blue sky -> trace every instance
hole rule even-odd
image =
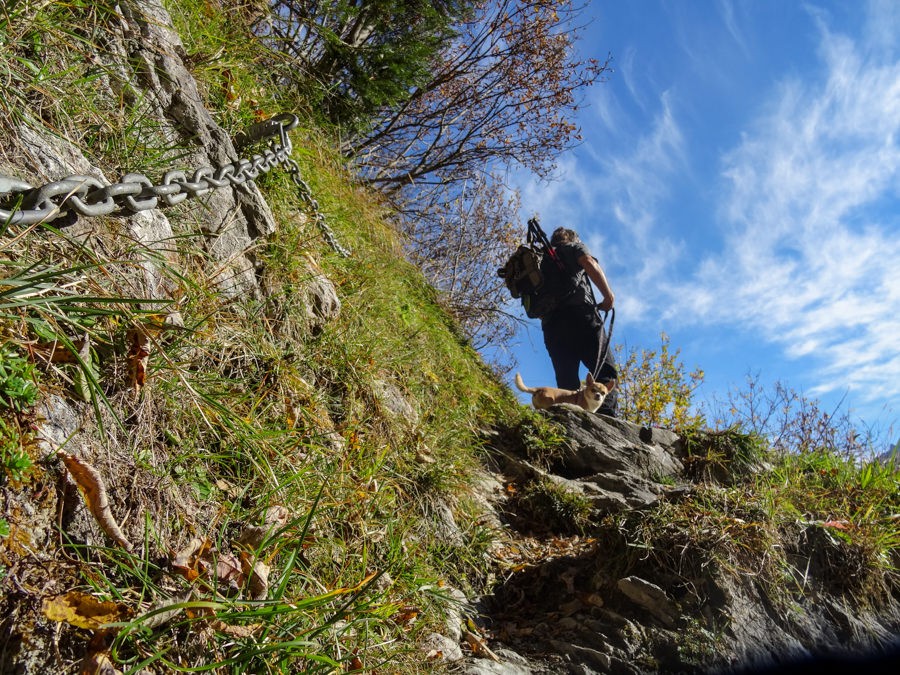
[[[900,3],[895,0],[808,2],[785,0],[593,0],[585,11],[590,24],[579,47],[584,56],[613,59],[609,80],[590,89],[579,115],[585,142],[561,158],[553,183],[520,180],[524,218],[537,212],[547,232],[563,224],[578,230],[604,268],[616,295],[615,341],[632,348],[657,348],[664,331],[688,368],[702,367],[707,377],[696,399],[701,402],[743,385],[748,374],[758,374],[764,383],[780,380],[827,407],[841,403],[855,420],[885,430],[900,418]],[[522,329],[514,352],[526,383],[534,385],[555,383],[537,321]]]

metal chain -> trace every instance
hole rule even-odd
[[[320,230],[328,244],[340,255],[347,258],[351,255],[351,251],[340,244],[337,239],[334,233],[328,225],[323,214],[320,209],[317,200],[313,198],[312,193],[307,183],[303,179],[300,172],[299,166],[295,160],[289,158],[285,163],[290,173],[291,180],[298,186],[301,199],[305,202],[312,211],[314,215],[314,222]]]
[[[284,113],[254,126],[234,140],[239,145],[246,145],[267,138],[276,137],[262,154],[254,154],[250,159],[242,158],[214,169],[208,166],[199,167],[189,176],[185,171],[171,170],[163,175],[160,184],[155,184],[144,174],[128,173],[117,183],[107,185],[93,176],[71,175],[38,188],[16,178],[0,175],[0,200],[9,201],[12,195],[21,195],[17,208],[10,210],[0,208],[0,222],[9,225],[30,225],[52,221],[73,212],[86,216],[101,216],[121,212],[136,212],[179,204],[186,199],[203,196],[214,189],[229,186],[245,190],[245,184],[279,164],[287,167],[302,199],[314,212],[314,221],[331,247],[342,256],[349,257],[350,251],[338,243],[308,186],[302,178],[298,164],[291,157],[292,145],[287,133],[300,123],[296,115]]]

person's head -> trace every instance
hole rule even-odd
[[[563,227],[559,227],[551,234],[550,244],[555,247],[563,244],[575,242],[579,239],[577,234],[574,230]]]

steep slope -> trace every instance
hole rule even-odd
[[[520,407],[466,343],[434,292],[407,263],[375,197],[354,187],[316,128],[291,128],[297,170],[286,162],[238,186],[218,170],[265,150],[268,139],[234,144],[255,123],[224,87],[254,60],[251,43],[235,39],[213,49],[202,34],[228,22],[214,2],[170,8],[146,1],[19,6],[3,25],[6,59],[0,175],[52,190],[19,204],[21,182],[0,182],[3,210],[56,208],[70,192],[97,206],[81,187],[116,184],[123,210],[94,217],[73,212],[44,224],[9,223],[3,232],[0,326],[4,345],[0,391],[4,472],[0,493],[1,672],[169,673],[204,668],[217,672],[692,672],[774,662],[799,654],[885,648],[898,631],[896,473],[871,478],[868,491],[894,486],[875,506],[848,490],[844,510],[858,516],[852,527],[892,521],[880,549],[847,530],[840,514],[797,513],[786,519],[746,477],[771,473],[758,457],[698,449],[687,439],[563,408],[538,416]],[[128,172],[144,173],[160,200],[145,209],[124,177]],[[833,467],[803,469],[827,488]],[[172,184],[191,197],[166,206]],[[263,90],[261,108],[280,100]]]
[[[417,272],[402,259],[396,236],[384,222],[377,201],[353,187],[315,130],[291,129],[299,167],[279,166],[239,186],[227,178],[245,165],[231,162],[265,152],[267,138],[238,150],[231,139],[250,130],[254,122],[213,107],[214,95],[187,70],[211,62],[201,46],[189,54],[164,8],[156,2],[19,5],[3,28],[10,55],[0,163],[5,214],[55,211],[73,193],[83,206],[43,223],[11,219],[3,233],[3,478],[0,495],[3,632],[0,671],[29,673],[99,671],[170,672],[202,666],[224,672],[257,672],[280,668],[313,672],[391,663],[401,672],[432,669],[413,645],[442,625],[444,612],[457,601],[448,581],[479,583],[486,539],[461,486],[476,465],[477,429],[491,417],[516,413],[515,402],[477,358]],[[224,17],[201,5],[203,30]],[[110,214],[98,190],[113,183],[106,195],[123,207]],[[173,184],[185,199],[167,206]],[[332,242],[353,251],[345,258]],[[21,192],[23,182],[42,190]]]

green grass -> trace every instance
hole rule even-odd
[[[740,481],[749,473],[765,468],[765,463],[770,459],[772,454],[763,438],[755,434],[742,432],[738,426],[719,431],[708,431],[692,428],[684,432],[684,462],[687,476],[694,480],[727,482]]]
[[[524,455],[544,468],[549,469],[562,455],[566,440],[564,429],[559,425],[537,411],[527,407],[523,407],[520,412],[520,416],[508,433],[520,442],[522,446],[520,450]]]
[[[527,482],[517,496],[518,515],[526,517],[527,521],[547,528],[551,531],[566,534],[583,534],[591,528],[591,506],[589,500],[583,496],[548,478]]]
[[[860,606],[876,606],[900,586],[900,524],[895,516],[900,510],[900,475],[895,467],[844,459],[837,450],[774,455],[765,451],[758,438],[732,430],[702,439],[694,438],[687,465],[701,481],[686,497],[661,502],[649,512],[607,517],[597,534],[611,552],[604,564],[615,577],[636,572],[676,581],[672,592],[689,606],[702,603],[703,579],[723,575],[740,582],[749,580],[767,595],[773,606],[788,614],[798,598],[824,592],[839,595]],[[768,465],[757,464],[765,456]]]
[[[21,361],[5,384],[10,403],[28,398],[21,382],[32,381],[86,412],[76,441],[106,481],[112,510],[136,545],[133,553],[74,537],[49,555],[72,558],[68,584],[129,608],[112,630],[111,658],[126,672],[146,666],[173,672],[330,672],[340,667],[417,673],[431,669],[413,649],[418,635],[439,626],[449,586],[474,587],[484,580],[491,532],[479,524],[472,504],[449,496],[462,490],[482,451],[478,430],[519,408],[468,345],[419,273],[402,259],[400,244],[377,201],[352,185],[338,156],[320,130],[308,123],[291,132],[300,169],[337,239],[355,252],[348,260],[332,252],[313,223],[290,177],[278,169],[258,179],[280,228],[257,249],[269,295],[265,301],[221,296],[186,208],[166,211],[177,234],[154,251],[136,241],[113,220],[99,222],[89,243],[45,226],[5,232],[7,250],[0,287],[0,323],[12,349],[31,342],[42,346],[35,361]],[[5,42],[19,59],[9,62],[2,110],[11,119],[26,121],[38,110],[97,166],[149,174],[184,156],[149,113],[148,101],[125,75],[134,63],[119,63],[104,48],[107,26],[104,9],[72,2],[12,16]],[[193,71],[220,125],[240,132],[260,114],[303,109],[295,95],[270,86],[269,74],[255,70],[256,48],[240,29],[240,16],[189,3],[171,7]],[[192,582],[171,573],[169,560],[194,537],[209,539],[220,556],[233,553],[239,532],[274,504],[290,509],[289,524],[254,552],[271,568],[267,598],[252,602],[245,587],[227,592],[208,576]],[[325,322],[309,318],[305,287],[320,274],[333,283],[342,305],[338,316]],[[142,266],[148,259],[160,270],[166,299],[140,297]],[[434,509],[445,501],[454,505],[459,539],[445,541]],[[136,333],[145,336],[144,386],[130,382]],[[414,405],[414,415],[396,416],[381,396],[386,384]],[[161,319],[177,309],[184,328],[160,329]],[[118,98],[93,85],[104,77],[115,83]],[[17,471],[17,456],[4,450],[7,471]],[[53,27],[85,24],[77,33]],[[20,443],[17,428],[2,438]],[[62,625],[64,643],[73,630]]]

